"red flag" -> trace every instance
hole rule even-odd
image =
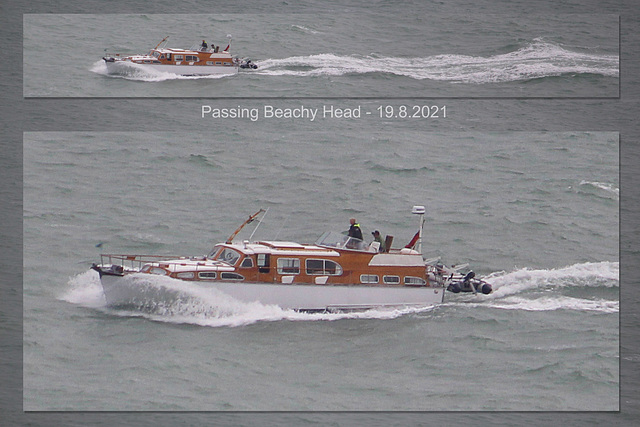
[[[228,51],[229,47],[230,49],[230,43],[224,50],[224,51]]]
[[[415,246],[419,238],[420,232],[418,231],[411,240],[405,247],[406,248],[413,249]]]

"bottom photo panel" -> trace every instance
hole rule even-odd
[[[213,132],[24,132],[24,284],[24,411],[619,411],[619,135],[615,132],[435,132],[409,126],[394,130],[378,124],[365,132],[347,123],[331,129],[285,133],[255,125],[222,127]]]

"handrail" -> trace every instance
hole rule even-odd
[[[129,266],[134,269],[140,269],[143,264],[151,262],[158,262],[182,259],[190,259],[187,257],[181,256],[159,255],[141,255],[119,254],[101,254],[101,265],[111,264],[112,265]]]

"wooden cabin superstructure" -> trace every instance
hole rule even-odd
[[[389,306],[427,306],[442,303],[446,288],[456,285],[454,292],[467,291],[490,293],[490,285],[474,277],[473,272],[463,276],[456,270],[440,265],[428,264],[416,247],[421,248],[421,243],[424,208],[413,211],[421,215],[421,228],[409,247],[381,251],[379,242],[369,242],[337,232],[325,232],[314,244],[304,244],[288,241],[234,241],[235,237],[244,226],[254,220],[263,210],[251,216],[225,242],[215,245],[208,255],[194,257],[102,254],[99,266],[95,264],[91,267],[99,273],[107,301],[110,305],[121,305],[140,300],[148,289],[149,279],[160,276],[183,282],[193,282],[206,287],[210,286],[242,301],[278,305],[283,308],[306,310],[356,309]]]
[[[135,64],[152,67],[158,70],[183,75],[236,74],[239,68],[247,68],[254,69],[258,67],[249,60],[243,60],[233,57],[229,50],[230,44],[222,51],[219,46],[209,46],[204,40],[200,46],[195,46],[189,49],[173,48],[164,47],[167,37],[155,47],[146,54],[140,54],[125,56],[118,53],[114,54],[106,54],[103,58],[109,71],[121,71],[114,68],[128,64]]]

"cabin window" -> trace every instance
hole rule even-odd
[[[186,55],[185,60],[188,62],[197,62],[199,58],[197,56],[191,55]]]
[[[216,60],[215,65],[222,65],[222,62],[221,61],[217,61]]]
[[[175,61],[182,61],[184,57],[183,55],[179,54],[174,54],[173,57]]]
[[[180,272],[178,273],[177,273],[176,277],[182,279],[192,279],[195,277],[194,272]]]
[[[257,263],[258,267],[267,267],[267,269],[270,265],[270,255],[268,254],[258,254],[257,257]]]
[[[375,284],[379,283],[379,275],[361,274],[360,279],[361,283],[366,284]]]
[[[152,267],[149,271],[149,273],[159,275],[167,275],[168,273],[168,271],[162,268],[158,267]]]
[[[384,283],[387,284],[399,284],[400,282],[400,278],[399,276],[391,275],[385,275],[383,278]]]
[[[243,268],[250,268],[254,266],[253,259],[249,257],[246,257],[242,262],[240,266]]]
[[[422,279],[424,278],[410,276],[406,276],[404,279],[404,283],[405,285],[418,286],[422,286],[426,285],[426,280]]]
[[[320,259],[306,259],[306,271],[307,275],[342,275],[342,269],[340,265],[335,262],[330,260]]]
[[[264,254],[257,254],[257,264],[259,268],[259,272],[262,273],[269,273],[270,269],[270,254],[266,254],[262,253]]]
[[[277,270],[278,274],[300,274],[300,260],[296,258],[277,258]]]
[[[216,258],[217,260],[226,262],[230,264],[231,265],[235,265],[239,259],[241,255],[240,253],[232,249],[228,248],[224,248],[217,256]]]
[[[221,279],[226,280],[244,280],[244,276],[241,275],[237,273],[231,272],[222,272],[220,275]]]
[[[206,65],[214,65],[213,62],[214,61],[206,61]]]
[[[208,254],[207,258],[211,259],[215,259],[217,258],[217,254],[219,253],[221,249],[219,246],[215,246],[212,250],[211,253]]]
[[[215,272],[199,272],[198,275],[200,279],[208,280],[212,280],[216,279],[217,275],[217,273]]]

